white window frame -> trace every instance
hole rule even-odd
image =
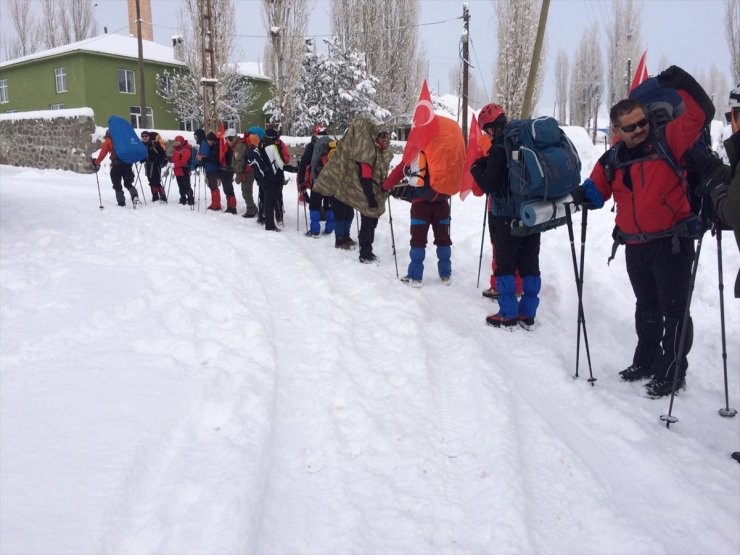
[[[198,127],[198,122],[193,119],[187,120],[179,119],[179,130],[184,131],[191,131],[189,132],[195,131]]]
[[[147,112],[146,117],[147,121],[144,126],[141,125],[142,121],[141,111],[140,106],[130,106],[130,122],[132,127],[140,129],[149,129],[154,127],[154,122],[153,111],[152,107],[147,106],[146,111]]]
[[[169,94],[172,90],[174,86],[174,82],[171,76],[167,74],[159,74],[160,84],[162,90]]]
[[[61,103],[57,103],[59,104],[53,104],[49,106],[49,109],[52,110],[58,110],[65,109],[65,104]]]
[[[132,70],[119,68],[117,71],[118,79],[118,88],[120,93],[125,94],[136,94],[135,72]],[[123,80],[122,82],[121,75],[123,71]],[[125,88],[125,90],[122,90],[122,84]]]
[[[3,78],[0,82],[0,104],[9,102],[9,97],[8,80]]]
[[[62,93],[67,92],[67,76],[65,67],[61,67],[59,68],[55,68],[55,77],[56,93]]]

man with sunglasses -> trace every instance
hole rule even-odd
[[[610,109],[610,119],[619,142],[597,162],[589,178],[574,193],[574,203],[587,201],[595,208],[599,208],[613,195],[617,208],[614,236],[616,242],[625,244],[627,270],[636,299],[635,324],[638,340],[631,365],[620,373],[621,379],[629,382],[651,377],[646,387],[649,397],[658,398],[671,394],[674,375],[678,371],[678,390],[684,386],[688,362],[686,356],[692,344],[692,326],[690,317],[681,361],[677,361],[683,318],[688,298],[691,269],[694,257],[695,218],[692,214],[686,189],[685,175],[680,176],[660,149],[669,148],[674,160],[679,160],[698,138],[702,130],[713,118],[714,110],[711,100],[693,77],[677,66],[671,66],[656,77],[661,86],[675,88],[685,104],[685,112],[662,127],[652,124],[641,103],[631,99],[623,99]]]

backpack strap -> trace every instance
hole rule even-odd
[[[614,240],[612,245],[611,254],[607,262],[608,265],[613,260],[620,245],[631,243],[643,243],[658,239],[670,237],[672,240],[672,254],[677,254],[680,250],[680,243],[679,239],[683,238],[698,239],[701,235],[703,229],[701,221],[698,216],[692,213],[689,217],[683,220],[670,229],[658,232],[630,234],[625,233],[615,226],[612,235]]]

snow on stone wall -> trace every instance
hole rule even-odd
[[[31,167],[43,169],[60,169],[84,173],[92,173],[91,158],[92,152],[100,146],[92,143],[92,136],[96,129],[91,108],[73,110],[43,111],[7,114],[0,117],[0,164]]]

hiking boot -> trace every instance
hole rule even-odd
[[[118,206],[123,207],[127,206],[125,201],[122,202],[118,202]]]
[[[451,280],[450,276],[441,276],[440,278],[443,285],[447,286],[451,285]]]
[[[153,201],[151,202],[156,202],[160,200],[160,198],[158,194],[157,195],[153,195],[151,200]]]
[[[626,369],[618,373],[623,381],[628,382],[632,382],[647,378],[653,378],[654,374],[654,370],[652,365],[648,365],[642,366],[633,364]]]
[[[246,218],[252,218],[256,217],[257,214],[255,213],[251,213],[248,211],[246,211],[244,215],[241,217]]]
[[[259,218],[255,221],[259,224],[262,225],[264,225],[265,221],[264,217],[258,217]]]
[[[673,390],[673,376],[671,375],[665,378],[661,378],[655,377],[649,382],[645,386],[647,394],[651,399],[656,399],[670,395]],[[680,374],[676,384],[676,393],[680,390],[685,388],[685,375]]]
[[[511,330],[517,325],[517,318],[506,318],[499,313],[498,314],[487,316],[486,321],[487,325],[492,326],[498,328],[503,328]]]
[[[307,231],[305,235],[308,237],[313,238],[319,238],[321,234],[322,233],[316,232],[314,232],[310,230],[308,231]]]
[[[161,203],[167,204],[168,202],[167,197],[163,194],[160,193],[160,199],[159,199]]]
[[[186,198],[182,197],[179,200],[179,204],[182,205],[186,205],[187,203],[187,202]]]
[[[357,243],[350,237],[346,237],[345,242],[350,246],[348,247],[353,248],[355,247]]]
[[[359,258],[359,261],[364,264],[368,264],[373,263],[378,261],[377,256],[372,253],[369,254],[363,257],[362,254]]]
[[[225,210],[225,213],[236,215],[237,213],[237,212],[236,208],[230,207]]]
[[[422,286],[422,280],[418,280],[414,279],[407,275],[401,278],[400,277],[400,281],[414,288],[421,288]]]
[[[221,211],[221,207],[208,206],[208,210],[219,211],[219,212]]]
[[[498,299],[499,294],[497,290],[496,290],[492,287],[490,287],[482,292],[482,295],[487,298],[494,300]]]
[[[280,228],[276,227],[272,228],[265,228],[266,230],[276,232],[281,232],[282,230]]]
[[[535,319],[531,317],[518,316],[518,322],[519,326],[528,331],[533,331],[535,324]]]
[[[139,206],[140,206],[141,203],[138,197],[138,196],[132,198],[132,203],[134,207],[135,208]]]

